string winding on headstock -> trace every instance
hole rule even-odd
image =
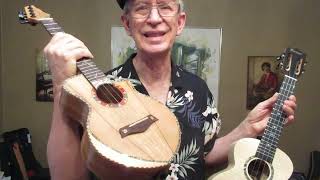
[[[286,48],[283,54],[276,59],[279,61],[280,61],[280,68],[284,73],[285,74],[291,77],[296,79],[298,77],[302,74],[303,74],[305,70],[304,68],[307,63],[306,60],[306,54],[300,50],[296,48]]]
[[[23,10],[19,11],[18,15],[19,21],[22,24],[28,24],[35,25],[39,23],[42,20],[50,18],[50,14],[44,12],[38,8],[37,8],[33,5],[27,5],[29,6],[25,6]]]

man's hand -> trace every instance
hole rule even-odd
[[[270,117],[273,106],[275,103],[277,99],[278,95],[278,93],[277,93],[270,98],[258,104],[248,115],[245,119],[240,125],[241,129],[247,132],[249,137],[255,137],[262,134],[264,129],[266,128],[268,120]],[[297,106],[296,103],[296,97],[292,95],[291,95],[288,100],[284,100],[283,110],[287,116],[286,121],[286,125],[292,123],[294,120],[294,113]]]
[[[73,36],[65,33],[56,33],[44,49],[44,56],[48,59],[50,71],[51,71],[53,79],[54,93],[56,91],[60,91],[60,88],[64,80],[76,74],[76,60],[86,57],[89,58],[93,58],[93,56],[83,42],[82,42]]]

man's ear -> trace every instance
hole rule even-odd
[[[177,36],[181,35],[182,32],[185,26],[186,20],[186,13],[184,12],[182,12],[179,14],[178,21]]]
[[[130,35],[131,37],[132,32],[131,34],[130,23],[127,16],[124,14],[121,16],[121,20],[122,24],[124,27],[129,37]]]

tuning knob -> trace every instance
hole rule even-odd
[[[20,11],[19,10],[18,16],[19,22],[22,24],[28,23],[28,21],[26,17],[26,14],[24,12]]]
[[[281,62],[280,64],[279,62],[279,67],[282,69],[284,66],[283,62]]]
[[[280,61],[284,59],[285,58],[285,54],[283,52],[281,55],[277,57],[277,60]]]

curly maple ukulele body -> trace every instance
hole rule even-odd
[[[125,96],[119,105],[111,105],[101,101],[96,92],[83,76],[80,75],[67,80],[64,84],[61,100],[61,104],[65,113],[72,119],[78,120],[86,130],[82,142],[82,146],[83,154],[87,161],[89,168],[93,171],[100,177],[119,179],[122,175],[124,179],[130,176],[137,177],[140,179],[146,178],[157,173],[161,169],[166,167],[179,146],[180,135],[178,122],[173,114],[164,106],[160,103],[144,95],[137,92],[128,81],[117,82],[112,85],[119,88]],[[133,125],[145,122],[149,123],[148,121],[153,122],[146,131],[126,136],[118,131],[129,125]],[[119,173],[124,166],[126,172]],[[127,128],[127,132],[130,133],[130,128]]]

